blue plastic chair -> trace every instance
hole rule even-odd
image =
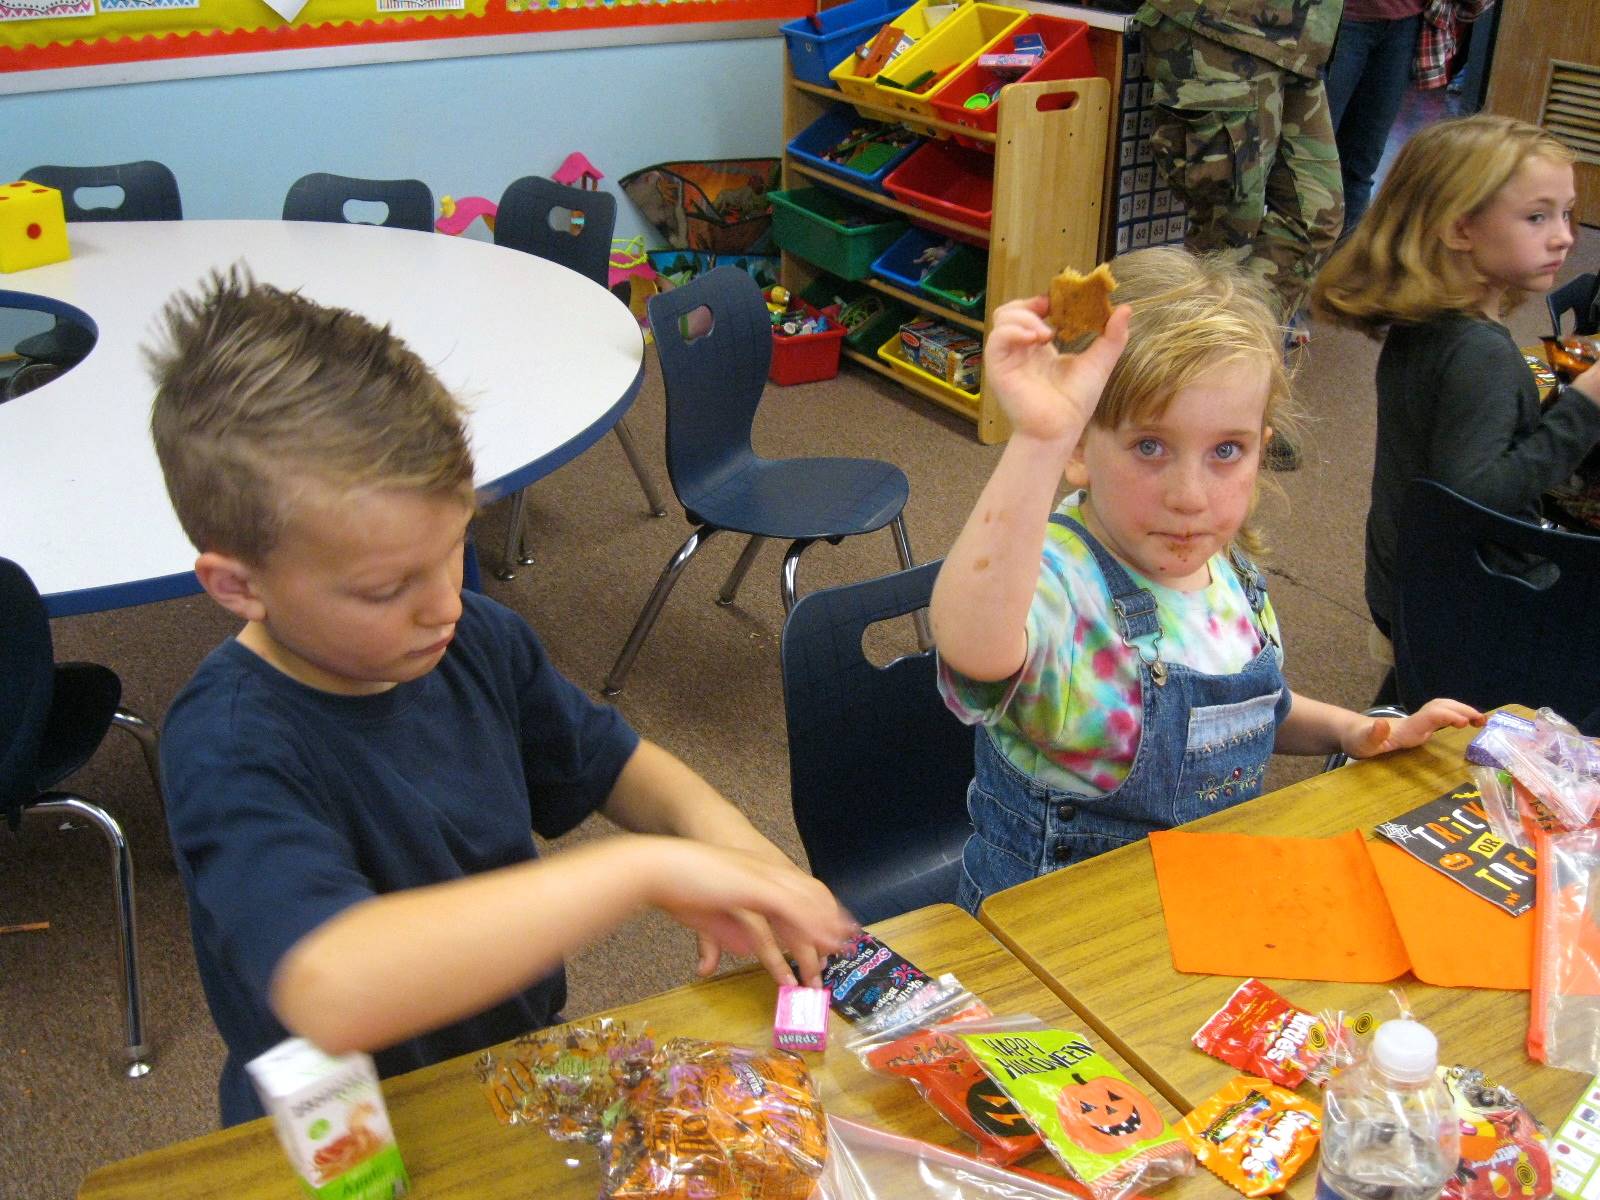
[[[434,229],[434,199],[428,184],[418,179],[370,179],[318,172],[308,174],[295,181],[286,195],[281,219],[330,223],[348,223],[344,208],[351,201],[383,204],[388,207],[383,220],[371,223],[385,227],[430,232]]]
[[[1553,709],[1588,734],[1600,734],[1600,623],[1592,618],[1600,608],[1600,538],[1541,526],[1496,513],[1433,481],[1418,479],[1409,484],[1399,534],[1393,639],[1398,689],[1403,706],[1412,711],[1432,697],[1448,696],[1485,709],[1512,702]],[[1534,570],[1519,565],[1515,574],[1503,568],[1509,555],[1545,561]]]
[[[807,594],[797,602],[784,625],[781,655],[788,735],[793,816],[813,872],[859,920],[866,924],[933,903],[955,902],[960,882],[962,850],[972,829],[965,802],[973,771],[973,732],[948,709],[937,690],[935,654],[925,649],[878,668],[863,653],[863,634],[870,625],[925,609],[941,563],[935,562],[889,576]]]
[[[667,395],[666,456],[669,480],[694,531],[668,562],[602,688],[607,696],[617,695],[669,593],[689,561],[711,536],[725,529],[750,538],[718,596],[719,604],[730,604],[765,538],[790,540],[780,576],[784,611],[793,610],[799,557],[817,539],[832,542],[891,526],[901,567],[914,566],[902,512],[910,490],[905,474],[892,464],[870,459],[817,457],[770,460],[756,456],[750,441],[754,418],[766,384],[771,356],[770,317],[759,286],[747,272],[725,265],[650,299],[648,307]]]
[[[89,761],[114,723],[138,737],[159,798],[156,731],[142,719],[120,708],[121,683],[111,670],[95,663],[55,663],[48,617],[42,599],[27,573],[15,563],[0,557],[0,810],[13,830],[19,828],[22,816],[29,813],[82,820],[99,827],[111,850],[120,947],[128,1076],[138,1077],[149,1072],[137,949],[132,858],[120,824],[105,809],[55,786]]]
[[[1546,295],[1547,306],[1552,322],[1553,336],[1557,338],[1563,336],[1562,325],[1563,317],[1569,312],[1574,314],[1574,334],[1590,336],[1600,332],[1600,274],[1590,272],[1581,274]]]
[[[37,165],[19,177],[61,191],[66,220],[70,223],[110,221],[161,221],[182,219],[182,205],[176,178],[166,165],[152,160],[88,167]],[[95,334],[73,322],[59,318],[51,328],[18,341],[13,349],[23,361],[6,389],[9,398],[36,387],[80,362],[95,345]],[[117,204],[86,207],[79,198],[81,188],[120,187],[123,196]]]
[[[611,193],[569,187],[539,176],[525,176],[508,185],[497,207],[493,234],[495,243],[540,257],[577,272],[609,289],[610,256],[616,217],[616,199]],[[531,564],[525,542],[524,515],[527,489],[514,496],[502,567],[493,573],[501,580],[513,580],[517,566]],[[666,509],[658,490],[646,470],[625,419],[620,417],[612,429],[644,494],[651,516],[666,516]],[[557,220],[553,214],[564,212],[581,214],[581,219]]]

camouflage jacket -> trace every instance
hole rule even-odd
[[[1205,38],[1250,54],[1296,74],[1315,78],[1331,52],[1343,6],[1343,0],[1147,0],[1134,19],[1153,26],[1161,15]]]

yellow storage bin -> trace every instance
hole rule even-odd
[[[852,48],[851,52],[829,72],[829,78],[847,97],[860,101],[871,101],[875,99],[874,86],[875,75],[858,76],[855,71],[859,61]],[[901,30],[916,43],[927,37],[936,26],[930,26],[926,11],[930,6],[939,7],[944,1],[931,5],[929,0],[918,0],[907,9],[886,23]],[[861,115],[871,117],[876,115],[872,109],[858,108]],[[957,10],[976,2],[978,0],[962,0]],[[951,14],[938,23],[943,25],[956,14]],[[917,49],[915,45],[902,53],[901,57]]]
[[[976,392],[967,392],[914,365],[904,355],[899,331],[897,327],[891,337],[876,350],[877,357],[888,365],[895,373],[917,381],[966,411],[976,415],[980,405],[980,395]]]
[[[911,117],[938,118],[932,100],[942,87],[976,63],[979,56],[1007,35],[1031,14],[1026,10],[973,0],[945,19],[930,34],[893,61],[873,79],[872,94],[875,101]],[[933,133],[932,128],[907,119],[903,122],[916,133]],[[919,81],[937,76],[939,81],[922,93],[914,90]]]

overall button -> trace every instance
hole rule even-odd
[[[1058,819],[1064,821],[1070,821],[1075,818],[1077,811],[1075,804],[1065,802],[1057,804],[1056,813]]]
[[[1052,856],[1056,862],[1061,863],[1067,862],[1071,855],[1070,848],[1064,843],[1058,843],[1053,847]]]

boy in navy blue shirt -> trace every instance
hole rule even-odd
[[[385,1076],[481,1048],[557,1020],[566,996],[562,958],[644,905],[656,905],[700,934],[700,971],[713,971],[723,949],[756,955],[780,982],[794,982],[785,949],[809,983],[852,925],[824,886],[799,870],[703,779],[559,675],[522,618],[485,597],[461,591],[464,541],[474,506],[472,462],[459,403],[387,328],[255,282],[237,270],[168,305],[165,344],[148,355],[158,387],[151,427],[175,511],[200,552],[195,570],[206,591],[245,626],[204,661],[165,719],[162,762],[174,848],[187,890],[196,955],[208,1003],[228,1050],[219,1089],[225,1125],[262,1115],[243,1064],[292,1033],[331,1051],[371,1050]],[[629,833],[539,860],[530,831],[555,838],[598,810]]]

